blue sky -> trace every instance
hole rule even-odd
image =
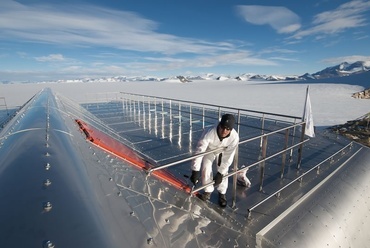
[[[346,61],[370,60],[370,1],[360,0],[347,1],[337,0],[283,0],[279,1],[265,0],[238,1],[234,0],[107,0],[102,1],[94,0],[21,0],[17,1],[0,0],[0,81],[36,81],[125,75],[130,76],[138,75],[164,77],[180,75],[202,75],[208,73],[236,76],[245,73],[285,75],[301,75],[307,72],[313,73],[325,68]]]

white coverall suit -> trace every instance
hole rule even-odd
[[[199,141],[196,149],[196,153],[200,153],[222,147],[227,147],[227,149],[214,152],[194,159],[191,167],[193,171],[200,171],[202,165],[202,184],[204,185],[209,183],[213,181],[213,175],[212,166],[215,159],[219,160],[220,154],[222,153],[221,159],[220,163],[217,163],[217,171],[223,176],[227,174],[230,166],[233,161],[236,149],[238,145],[239,141],[239,136],[235,129],[232,129],[229,135],[221,140],[220,139],[217,133],[218,124],[214,127],[207,129],[203,132],[202,136]],[[221,182],[217,188],[218,192],[222,194],[226,193],[228,186],[228,178],[223,178],[222,182]],[[204,189],[205,192],[210,193],[214,191],[214,186],[212,185]]]

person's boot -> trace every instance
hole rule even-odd
[[[206,201],[210,200],[211,194],[210,192],[204,192],[201,196],[200,194],[200,199],[204,201]]]
[[[226,195],[224,194],[219,193],[219,203],[220,207],[224,208],[225,206],[226,208],[227,204]]]

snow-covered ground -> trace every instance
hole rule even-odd
[[[231,107],[297,116],[302,116],[307,85],[310,85],[310,96],[315,126],[320,127],[342,124],[349,120],[353,120],[370,112],[370,100],[362,99],[355,99],[350,96],[354,93],[363,90],[362,86],[346,84],[336,84],[280,82],[254,81],[231,81],[199,80],[186,83],[182,83],[178,81],[171,81],[155,82],[151,81],[131,82],[87,83],[57,83],[31,84],[0,84],[0,97],[5,97],[8,107],[21,105],[42,89],[47,87],[77,102],[83,102],[111,96],[113,92],[125,92],[177,99],[213,104]]]

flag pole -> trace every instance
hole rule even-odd
[[[302,117],[302,121],[304,121],[306,112],[307,104],[307,100],[309,92],[309,84],[306,89],[306,95],[305,100],[304,109]]]
[[[298,157],[297,168],[300,168],[302,155],[303,144],[304,136],[306,135],[312,138],[315,137],[314,125],[312,116],[312,112],[311,103],[309,95],[309,86],[307,86],[306,92],[306,96],[302,120],[304,122],[302,125],[301,142],[302,142],[298,150]]]

